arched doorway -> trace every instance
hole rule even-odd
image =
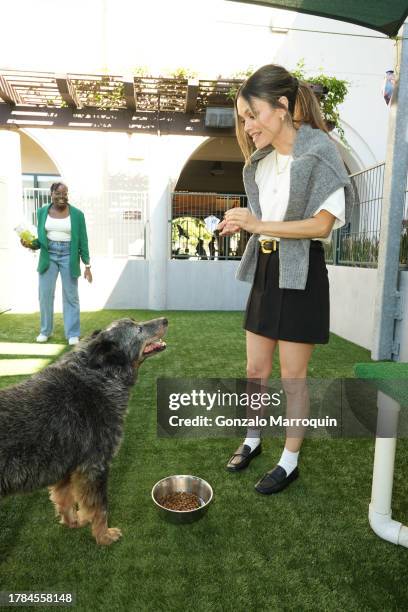
[[[20,130],[21,163],[22,169],[23,205],[24,215],[28,222],[36,224],[36,212],[39,207],[50,202],[49,188],[51,184],[61,179],[61,174],[56,164],[45,150],[31,136]]]
[[[194,151],[183,168],[181,172],[175,188],[176,191],[230,193],[234,194],[243,193],[242,170],[244,160],[235,137],[215,137],[207,140]]]
[[[240,232],[230,238],[219,238],[216,226],[223,217],[225,210],[237,206],[246,206],[246,199],[242,177],[243,158],[235,137],[222,136],[208,139],[194,151],[182,169],[172,197],[172,257],[180,259],[236,259],[241,257],[247,240],[246,232]]]

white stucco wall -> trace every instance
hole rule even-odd
[[[161,136],[146,134],[132,134],[113,132],[70,130],[56,130],[36,128],[24,128],[23,132],[32,138],[48,152],[58,168],[64,180],[69,186],[70,194],[81,198],[94,197],[106,190],[149,190],[149,182],[154,182],[160,171],[160,182],[176,181],[183,166],[194,152],[207,138],[200,136]]]
[[[235,280],[235,272],[239,263],[235,261],[186,261],[170,260],[167,265],[168,281],[167,306],[170,309],[215,310],[244,310],[250,287],[248,283]]]
[[[92,261],[93,283],[89,284],[83,278],[79,278],[79,291],[82,311],[91,311],[105,308],[111,309],[228,310],[244,310],[250,286],[235,279],[235,272],[239,262],[235,261],[184,261],[170,260],[166,262],[167,280],[164,281],[164,301],[151,305],[149,286],[149,269],[152,263],[145,260],[103,257],[95,256]],[[38,277],[36,270],[38,255],[23,251],[24,281],[20,289],[11,305],[13,312],[34,312],[38,310],[37,285]],[[61,286],[58,280],[55,298],[55,312],[62,312]]]
[[[302,29],[310,29],[316,32],[290,31],[286,36],[286,41],[279,50],[278,59],[284,66],[293,67],[299,58],[304,58],[305,68],[313,74],[317,74],[322,68],[325,74],[349,81],[349,94],[340,109],[340,114],[346,137],[362,168],[384,161],[385,155],[389,109],[385,103],[381,94],[385,71],[394,68],[394,42],[386,38],[368,38],[376,35],[374,31],[351,24],[318,17],[297,14],[292,27]],[[350,34],[350,36],[324,33],[322,32],[337,32]],[[357,34],[369,36],[366,39]]]
[[[330,285],[331,307],[330,328],[332,332],[370,350],[372,345],[374,307],[376,295],[376,284],[377,270],[328,265]],[[403,319],[396,322],[396,341],[400,344],[398,360],[408,362],[408,271],[399,271],[399,290],[401,294]]]
[[[370,269],[328,265],[330,288],[330,328],[332,332],[365,348],[371,349],[371,345],[377,269]]]
[[[0,309],[7,309],[15,300],[15,291],[18,284],[24,285],[24,274],[20,274],[22,270],[20,263],[23,248],[20,246],[14,229],[22,219],[22,191],[21,170],[20,139],[18,133],[14,130],[0,130],[0,261]]]

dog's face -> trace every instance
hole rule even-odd
[[[124,366],[132,364],[136,369],[147,358],[161,352],[166,348],[166,343],[161,339],[166,333],[168,325],[167,319],[160,318],[144,322],[137,322],[129,318],[114,321],[104,330],[94,332],[87,347],[87,351],[89,355],[88,364],[94,368],[100,368],[112,366]]]

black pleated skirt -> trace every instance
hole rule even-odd
[[[252,287],[248,300],[243,329],[273,339],[312,344],[326,344],[329,340],[330,309],[329,304],[329,284],[323,246],[320,242],[312,241],[310,247],[308,276],[305,290],[279,289],[279,250],[266,255],[259,250],[258,262]]]

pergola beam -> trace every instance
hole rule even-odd
[[[61,108],[53,107],[11,106],[7,104],[0,104],[0,125],[7,126],[47,128],[48,129],[73,129],[134,132],[157,134],[216,136],[233,136],[235,131],[231,128],[206,128],[205,123],[205,113],[188,114],[171,111],[131,112],[127,109],[111,110]]]
[[[58,90],[64,102],[71,108],[76,108],[80,109],[81,105],[80,101],[76,94],[75,89],[72,83],[66,75],[56,75],[56,82]]]
[[[199,91],[199,84],[197,80],[189,79],[187,89],[185,108],[185,113],[194,113],[196,110],[197,99]]]
[[[10,85],[4,77],[0,73],[0,97],[4,102],[13,106],[19,103],[18,97]]]
[[[124,88],[124,97],[126,102],[126,106],[128,110],[133,112],[136,111],[136,102],[134,88],[134,81],[129,82],[131,81],[124,80],[123,84]]]

